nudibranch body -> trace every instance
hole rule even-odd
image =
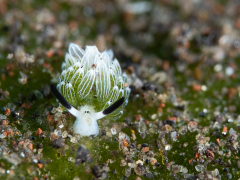
[[[119,118],[123,113],[122,109],[127,105],[130,92],[130,89],[127,84],[127,75],[124,73],[122,74],[121,68],[117,59],[113,59],[113,54],[112,50],[101,52],[99,52],[96,46],[86,46],[85,51],[76,44],[71,43],[69,46],[69,53],[66,52],[65,61],[62,65],[62,72],[59,78],[59,82],[56,89],[52,84],[51,89],[53,93],[59,101],[70,113],[76,117],[76,120],[73,126],[73,129],[75,133],[85,136],[93,135],[97,135],[99,131],[97,120],[107,116],[111,119]]]

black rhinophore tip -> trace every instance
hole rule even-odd
[[[70,110],[72,106],[67,102],[67,101],[56,88],[52,83],[50,86],[51,91],[53,94],[65,108]]]
[[[124,103],[124,97],[121,98],[107,108],[102,112],[104,113],[102,114],[107,115],[111,113],[119,107]]]

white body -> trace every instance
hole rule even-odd
[[[73,126],[73,129],[76,134],[79,134],[83,136],[97,135],[99,134],[99,130],[98,125],[96,119],[92,119],[91,117],[87,117],[86,119],[83,119],[79,117],[80,118],[77,118]]]
[[[95,112],[93,106],[90,106],[86,105],[82,107],[81,107],[79,111],[72,107],[69,111],[72,114],[76,117],[76,121],[74,123],[73,127],[74,133],[79,134],[80,134],[83,136],[97,135],[99,134],[99,130],[97,122],[98,119],[100,119],[105,116],[102,112]]]

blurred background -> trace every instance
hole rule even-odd
[[[61,179],[110,178],[117,177],[121,179],[151,178],[158,179],[201,178],[204,170],[207,174],[219,179],[219,174],[225,179],[236,179],[240,177],[238,169],[240,161],[232,156],[227,157],[228,150],[237,156],[239,151],[236,137],[227,147],[228,137],[222,137],[223,127],[234,128],[233,134],[237,134],[240,124],[239,111],[240,77],[239,73],[240,57],[240,0],[151,0],[147,1],[117,0],[44,0],[39,1],[29,0],[0,0],[0,118],[0,172],[4,179]],[[75,166],[74,161],[76,150],[79,145],[73,144],[72,136],[66,139],[67,148],[52,147],[52,134],[59,124],[56,119],[60,117],[54,108],[57,104],[54,97],[50,94],[49,83],[57,83],[61,70],[61,65],[70,42],[78,44],[83,48],[87,45],[96,45],[100,51],[112,49],[122,68],[128,75],[128,83],[131,88],[131,96],[124,117],[117,121],[114,127],[106,121],[100,128],[108,133],[93,140],[85,139],[78,140],[89,149],[93,158],[93,163]],[[146,165],[144,173],[140,173],[131,166],[118,166],[124,157],[126,162],[137,161],[140,153],[139,149],[132,158],[126,160],[126,153],[118,149],[119,143],[116,138],[121,131],[127,134],[135,145],[146,143],[156,154],[156,159],[159,165]],[[211,144],[222,138],[222,146],[217,147],[204,144],[205,150],[193,146],[199,143],[195,136],[199,133],[212,138],[207,140]],[[100,164],[108,162],[110,168],[106,170],[106,166],[98,166],[101,172],[99,177],[93,169],[93,164]],[[224,163],[206,160],[210,155],[209,151],[215,153],[215,160],[222,156]],[[183,157],[179,145],[191,141],[195,143],[189,145]],[[160,147],[154,143],[164,139],[160,132],[165,132],[167,138]],[[68,114],[60,114],[62,119],[75,120]],[[182,132],[181,127],[187,127],[188,134]],[[26,147],[19,146],[20,141],[25,141]],[[112,133],[111,128],[117,128],[117,135]],[[34,162],[33,153],[39,155]],[[44,134],[37,132],[38,128],[43,130]],[[198,163],[202,159],[209,163]],[[218,169],[215,174],[211,172],[216,168]],[[195,158],[192,165],[189,161]],[[178,141],[174,138],[180,135]],[[151,154],[144,159],[150,159]],[[99,148],[93,145],[100,144]],[[180,166],[171,166],[175,163]],[[67,122],[61,121],[66,126]],[[23,157],[20,152],[25,152]],[[29,147],[29,141],[33,146]],[[109,163],[109,159],[115,160]],[[13,159],[18,159],[16,163]],[[117,153],[116,157],[113,151]]]

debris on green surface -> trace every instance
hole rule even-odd
[[[123,1],[119,0],[113,1],[66,1],[0,0],[0,168],[1,179],[116,179],[240,179],[239,141],[240,121],[239,109],[240,81],[239,69],[240,61],[240,2],[236,0],[230,1],[205,0],[201,1],[186,0],[182,1]],[[50,91],[50,83],[57,84],[61,71],[61,65],[70,42],[78,43],[82,47],[95,44],[99,50],[112,49],[123,71],[127,74],[131,92],[128,105],[124,108],[123,116],[116,120],[109,118],[103,119],[99,125],[100,132],[98,136],[83,137],[74,133],[72,129],[75,117],[62,110]]]

